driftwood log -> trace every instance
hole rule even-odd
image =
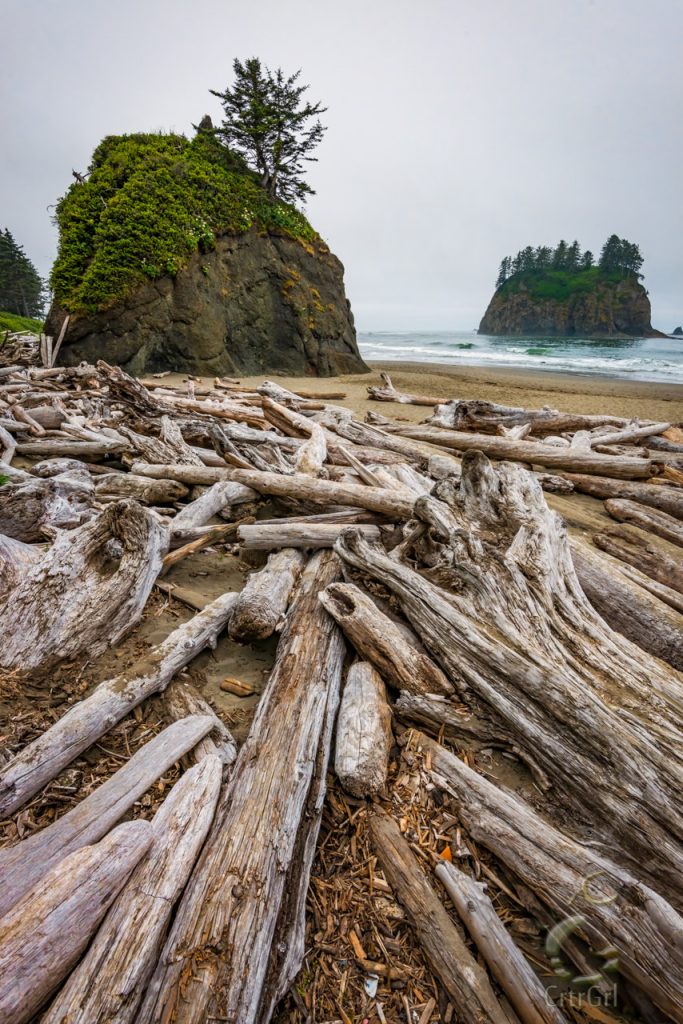
[[[306,560],[301,552],[292,548],[285,548],[269,556],[266,566],[258,572],[252,573],[237,599],[230,620],[228,632],[231,639],[244,643],[271,636],[282,623],[293,592]]]
[[[355,662],[348,671],[339,709],[335,755],[335,771],[345,789],[356,797],[369,797],[380,793],[386,783],[390,750],[393,742],[391,722],[391,712],[387,703],[385,686],[378,672],[368,662]]]
[[[432,396],[413,395],[401,392],[394,387],[390,375],[385,372],[380,372],[380,377],[383,382],[383,386],[368,386],[367,390],[369,399],[375,401],[393,402],[401,404],[407,404],[432,407],[442,403],[445,399]]]
[[[648,508],[637,502],[623,499],[608,499],[604,504],[609,515],[617,521],[631,523],[670,542],[683,547],[683,523],[679,520],[660,510]]]
[[[95,497],[95,489],[89,472],[85,467],[76,463],[68,464],[62,473],[48,478],[42,478],[27,474],[16,473],[0,490],[0,533],[28,543],[45,540],[45,528],[73,529],[93,516],[92,507]]]
[[[332,548],[348,523],[292,523],[285,520],[266,523],[262,522],[240,525],[237,531],[237,539],[244,550],[272,550],[280,548],[316,549]],[[361,525],[357,528],[369,538],[379,539],[380,531],[376,525]]]
[[[237,745],[229,730],[211,706],[190,682],[182,678],[173,680],[162,693],[161,698],[164,709],[171,720],[176,721],[192,715],[209,715],[213,721],[213,727],[210,733],[201,739],[193,748],[191,757],[198,764],[204,757],[217,756],[224,767],[230,767],[235,761],[237,754]]]
[[[576,473],[567,473],[562,475],[573,484],[575,490],[602,499],[616,498],[630,500],[662,511],[678,519],[683,519],[683,490],[673,487],[661,486],[633,481],[617,480],[608,477],[592,476]]]
[[[679,593],[683,593],[683,565],[680,558],[673,557],[650,540],[642,530],[626,525],[618,525],[610,528],[594,536],[593,541],[597,547],[632,566],[659,583],[671,588]]]
[[[538,435],[557,434],[585,429],[589,430],[603,426],[625,427],[628,422],[625,418],[603,415],[589,415],[573,413],[564,413],[546,406],[539,410],[504,406],[481,400],[455,400],[438,406],[429,422],[435,425],[457,430],[471,431],[479,433],[496,434],[500,427],[509,428],[529,424],[532,433]]]

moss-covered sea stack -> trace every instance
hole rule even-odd
[[[45,330],[56,337],[66,314],[71,314],[61,356],[67,365],[102,358],[136,373],[170,369],[207,374],[277,372],[326,376],[367,370],[358,352],[352,314],[344,292],[343,267],[297,208],[270,198],[241,159],[216,141],[210,132],[200,130],[192,140],[171,133],[106,137],[95,151],[87,180],[75,183],[57,205],[60,250],[50,278],[55,297]]]

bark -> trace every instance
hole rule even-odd
[[[337,703],[344,649],[340,632],[316,600],[318,592],[339,574],[339,562],[332,553],[316,554],[302,576],[300,590],[279,643],[277,660],[247,740],[241,749],[230,782],[220,803],[212,831],[177,911],[174,924],[137,1021],[141,1024],[173,1018],[176,1024],[200,1023],[213,1015],[250,1024],[257,1019],[268,969],[271,947],[292,859],[297,852],[297,838],[316,770],[321,735],[325,732],[328,705]]]
[[[0,892],[0,918],[12,907],[62,859],[77,850],[101,839],[165,771],[196,745],[213,727],[211,716],[192,716],[169,726],[137,751],[124,766],[83,800],[52,824],[11,847],[0,851],[0,872],[3,878],[3,886]]]
[[[516,440],[502,437],[445,430],[441,428],[409,425],[400,427],[399,431],[402,436],[424,441],[443,447],[460,451],[480,451],[492,458],[499,460],[511,460],[563,470],[572,473],[596,474],[619,479],[645,479],[653,475],[654,463],[647,459],[604,455],[589,450],[577,449],[560,449],[540,441]]]
[[[103,917],[135,866],[146,853],[152,843],[152,828],[146,821],[124,823],[96,845],[82,848],[63,859],[0,922],[0,1018],[4,1024],[23,1024],[30,1021],[78,960]]]
[[[98,500],[130,498],[149,504],[169,504],[186,497],[189,489],[183,484],[173,480],[156,480],[130,473],[107,473],[97,477],[95,484],[95,490]]]
[[[453,695],[453,687],[442,671],[430,658],[420,643],[377,607],[370,597],[353,584],[335,583],[320,593],[320,600],[326,609],[334,618],[360,656],[374,665],[388,684],[395,689],[419,695],[430,694]]]
[[[172,533],[176,532],[179,527],[197,527],[206,524],[212,518],[227,507],[237,504],[259,500],[259,495],[252,489],[240,484],[225,480],[214,484],[202,495],[179,511],[173,520],[171,528]]]
[[[523,1024],[567,1024],[567,1018],[552,1002],[545,987],[509,934],[486,893],[486,886],[476,881],[450,863],[443,861],[435,866],[435,874],[444,887],[459,916],[489,968]]]
[[[231,614],[238,595],[226,593],[173,632],[168,638],[123,673],[100,684],[88,697],[76,704],[48,730],[18,753],[0,772],[0,818],[13,813],[37,793],[65,767],[146,698],[163,690],[174,676],[207,646],[214,647]]]
[[[11,465],[16,449],[17,442],[11,433],[3,426],[0,429],[0,444],[2,447],[0,454],[0,462],[4,465]]]
[[[683,493],[673,487],[663,487],[645,483],[621,481],[604,477],[568,473],[562,475],[573,484],[575,490],[602,499],[614,498],[631,500],[646,506],[656,508],[678,519],[683,519]]]
[[[95,499],[95,489],[89,473],[85,467],[74,464],[60,474],[45,479],[29,475],[17,475],[4,484],[0,491],[0,533],[27,543],[45,540],[45,528],[74,529],[93,515],[92,506]]]
[[[271,550],[281,548],[308,548],[313,549],[332,548],[348,523],[289,523],[286,519],[269,523],[259,522],[238,526],[237,539],[244,550]],[[369,538],[378,540],[380,536],[379,527],[372,525],[361,525],[357,528]]]
[[[384,683],[374,668],[368,662],[357,662],[349,668],[341,700],[337,725],[335,759],[335,771],[345,789],[358,798],[370,797],[380,793],[386,784],[390,751],[393,741],[390,710],[387,701]]]
[[[675,559],[649,541],[646,535],[636,528],[620,524],[594,536],[593,541],[598,548],[631,565],[656,581],[673,589],[679,593],[683,593],[683,568],[679,559]]]
[[[388,373],[384,372],[380,372],[380,376],[384,384],[384,387],[372,386],[367,387],[368,396],[370,400],[425,406],[435,406],[445,401],[440,397],[415,395],[400,392],[395,389]]]
[[[41,1024],[70,1024],[78,1020],[94,1024],[134,1024],[138,1008],[160,952],[173,908],[186,884],[214,817],[221,784],[221,761],[215,757],[207,757],[186,772],[173,788],[151,822],[153,843],[145,859],[138,864],[104,920],[86,954],[41,1020]]]
[[[398,597],[408,620],[471,706],[484,708],[535,768],[535,779],[546,788],[552,783],[580,822],[612,845],[616,855],[644,878],[654,880],[668,897],[683,905],[683,822],[675,808],[683,775],[682,757],[683,705],[680,675],[613,632],[595,612],[582,591],[574,571],[564,525],[558,516],[548,510],[539,485],[526,471],[508,462],[494,469],[485,457],[474,453],[464,458],[461,488],[449,496],[449,504],[425,497],[416,503],[416,514],[430,527],[403,556],[428,564],[421,574],[374,547],[348,529],[336,546],[345,561],[383,584]]]
[[[42,556],[43,552],[40,546],[26,544],[21,541],[0,534],[0,600],[6,596],[23,578],[27,571],[39,561]]]
[[[6,669],[45,671],[60,660],[73,658],[85,651],[93,659],[132,629],[139,619],[160,568],[167,543],[167,531],[150,512],[130,501],[118,501],[108,506],[97,518],[73,531],[60,533],[52,546],[5,599],[0,609],[0,627],[4,640],[0,654],[0,666]]]
[[[252,573],[238,597],[231,617],[228,630],[230,638],[241,643],[247,643],[271,636],[281,625],[294,590],[305,563],[305,558],[298,549],[286,548],[270,556],[265,567],[258,572]]]
[[[510,747],[505,733],[488,720],[478,717],[445,697],[432,695],[421,696],[402,691],[393,708],[399,719],[420,725],[422,729],[435,736],[442,736],[450,742],[476,748],[478,741],[489,746]]]
[[[679,520],[660,510],[651,510],[636,502],[623,499],[608,499],[605,503],[605,508],[611,517],[618,521],[631,523],[672,543],[683,547],[683,523]]]
[[[609,859],[554,828],[526,804],[491,783],[433,741],[418,734],[419,745],[430,755],[432,778],[457,798],[460,816],[474,841],[485,846],[548,906],[559,920],[580,915],[579,932],[595,950],[616,947],[620,972],[644,991],[657,1006],[677,1022],[683,1021],[683,920],[662,896]]]
[[[537,435],[562,433],[605,426],[625,427],[629,421],[623,418],[601,415],[589,415],[560,412],[547,406],[539,410],[531,410],[519,407],[508,407],[480,400],[455,400],[438,407],[429,422],[435,425],[457,430],[474,431],[480,433],[495,434],[500,426],[508,428],[530,423],[532,433]]]
[[[456,1011],[457,1019],[465,1024],[511,1024],[517,1018],[511,1018],[504,1012],[493,991],[486,972],[478,965],[427,878],[394,820],[384,813],[376,811],[369,820],[373,846],[380,865],[397,899],[403,906],[430,967],[438,977]]]

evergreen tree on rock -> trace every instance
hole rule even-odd
[[[8,228],[0,232],[0,309],[19,316],[30,317],[38,317],[42,315],[44,304],[44,284],[35,267],[25,253],[21,245],[16,242]]]

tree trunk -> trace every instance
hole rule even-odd
[[[367,386],[368,398],[371,400],[433,407],[446,401],[440,397],[415,395],[403,393],[395,389],[388,373],[384,372],[380,372],[380,376],[384,384],[384,387],[372,386]]]
[[[395,821],[385,813],[375,812],[370,818],[370,828],[373,846],[380,865],[397,899],[403,906],[430,967],[440,980],[457,1014],[457,1019],[465,1024],[513,1024],[512,1020],[503,1010],[492,988],[486,973],[475,960],[420,866]]]
[[[173,519],[170,532],[175,533],[179,528],[202,526],[226,507],[241,503],[259,500],[259,495],[252,489],[231,481],[225,480],[214,484],[201,496],[181,509]]]
[[[93,516],[92,506],[95,499],[95,489],[89,473],[85,467],[75,464],[63,472],[45,479],[27,474],[16,474],[0,489],[0,533],[27,543],[46,540],[45,528],[72,529]]]
[[[0,631],[4,638],[0,654],[0,666],[6,670],[45,671],[59,661],[76,657],[85,650],[92,659],[115,643],[138,622],[159,571],[167,544],[167,531],[150,512],[130,501],[120,501],[111,504],[95,519],[73,531],[60,533],[52,546],[5,599],[0,609]]]
[[[213,820],[221,786],[221,761],[216,757],[206,757],[180,778],[151,821],[153,843],[145,859],[136,867],[99,929],[85,956],[42,1018],[40,1024],[68,1024],[80,1020],[89,1024],[134,1024],[139,1006],[159,955],[175,903],[183,891]]]
[[[147,821],[123,823],[96,845],[82,848],[63,859],[0,921],[0,1018],[4,1024],[23,1024],[30,1021],[77,962],[106,912],[135,866],[149,849],[153,837],[152,828]]]
[[[647,536],[637,529],[622,525],[611,528],[594,536],[593,541],[598,548],[631,565],[656,581],[673,589],[679,593],[683,593],[683,568],[680,561],[671,557],[648,540]]]
[[[373,664],[389,686],[418,695],[433,694],[452,696],[453,686],[438,666],[431,660],[419,641],[381,611],[368,595],[353,584],[334,583],[319,595],[324,607],[334,618],[360,656]]]
[[[607,477],[588,476],[581,474],[568,473],[562,475],[572,483],[576,491],[603,499],[613,498],[628,499],[646,506],[656,508],[678,519],[683,519],[683,493],[674,487],[663,487],[650,484],[615,480]]]
[[[641,425],[636,423],[619,431],[607,433],[597,433],[591,436],[591,445],[599,444],[604,445],[620,444],[629,443],[660,434],[671,426],[664,422]]]
[[[339,574],[339,562],[331,552],[315,555],[302,575],[298,597],[291,609],[278,648],[277,660],[247,739],[240,753],[204,850],[178,908],[174,924],[137,1021],[141,1024],[164,1021],[173,1013],[176,1024],[199,1024],[212,1015],[250,1024],[257,1019],[275,931],[289,869],[297,849],[297,837],[315,773],[320,740],[325,727],[328,703],[337,701],[345,647],[339,631],[317,600],[318,592]]]
[[[480,433],[495,434],[500,426],[508,428],[530,423],[532,433],[538,435],[571,432],[582,429],[593,429],[600,426],[612,426],[625,427],[629,421],[623,418],[601,415],[587,415],[572,413],[563,413],[548,407],[538,410],[504,406],[481,400],[454,400],[438,407],[430,421],[434,425],[456,430],[473,431]]]
[[[345,789],[353,795],[360,798],[369,797],[380,793],[386,784],[389,756],[393,740],[390,710],[387,703],[385,685],[376,670],[368,662],[356,662],[349,668],[341,700],[338,718],[335,757],[335,771]]]
[[[12,814],[37,793],[65,767],[146,698],[163,690],[172,678],[207,646],[215,646],[217,638],[229,620],[238,595],[227,592],[173,632],[168,638],[123,673],[100,684],[88,697],[71,707],[62,718],[17,754],[0,773],[0,818]]]
[[[615,499],[607,499],[604,504],[606,510],[612,518],[618,521],[631,523],[672,543],[683,547],[683,522],[659,510],[650,510],[634,501]]]
[[[683,1022],[683,920],[662,896],[610,860],[555,829],[522,801],[498,788],[433,741],[417,733],[418,745],[430,755],[432,779],[457,797],[460,817],[472,838],[486,847],[546,904],[560,921],[579,917],[578,930],[595,951],[615,947],[618,952],[619,971],[638,986],[674,1021]]]
[[[269,556],[266,566],[258,572],[252,573],[238,597],[230,621],[228,631],[231,639],[244,644],[271,636],[282,623],[296,585],[305,563],[305,557],[298,551],[292,548],[286,548]]]
[[[237,745],[229,730],[210,705],[193,685],[185,679],[174,679],[162,693],[161,700],[163,707],[173,721],[177,721],[192,715],[207,715],[213,718],[213,727],[210,733],[198,742],[191,753],[195,762],[200,762],[203,758],[213,756],[218,757],[224,767],[230,767],[237,758]]]
[[[244,550],[272,550],[280,548],[318,549],[323,548],[332,548],[341,534],[349,523],[291,523],[284,519],[269,523],[257,522],[240,526],[237,531],[237,539]],[[380,536],[379,527],[372,525],[359,525],[360,531],[370,539],[379,540]]]
[[[155,480],[130,473],[107,473],[97,477],[95,484],[95,490],[98,500],[114,500],[122,498],[132,498],[148,504],[169,504],[186,497],[189,489],[182,483],[172,480]]]
[[[39,545],[31,545],[0,534],[0,600],[13,590],[26,574],[42,557],[43,551]]]

